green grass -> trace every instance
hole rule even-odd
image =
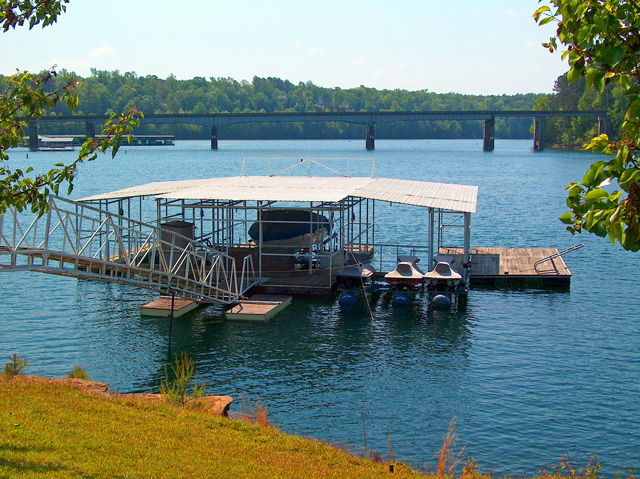
[[[321,478],[420,477],[419,473],[401,465],[396,465],[393,475],[389,474],[389,466],[347,454],[321,442],[287,435],[272,427],[267,428],[241,421],[212,416],[197,410],[177,408],[167,403],[149,403],[134,399],[99,397],[58,383],[44,382],[27,377],[18,377],[0,380],[0,477],[103,478],[159,478],[248,477],[275,478],[288,477]]]

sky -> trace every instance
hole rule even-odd
[[[484,94],[551,93],[556,78],[569,69],[558,53],[551,54],[541,44],[554,34],[554,25],[537,26],[531,15],[540,5],[537,0],[294,0],[173,0],[72,0],[58,22],[46,28],[20,29],[0,34],[0,73],[7,75],[19,70],[37,71],[55,66],[87,77],[92,69],[126,72],[165,78],[173,74],[179,79],[223,77],[251,81],[253,77],[276,77],[296,83],[310,81],[321,87],[353,88],[362,85],[379,89],[427,90],[438,93]]]

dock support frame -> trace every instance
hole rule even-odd
[[[471,252],[471,213],[464,213],[464,250],[462,274],[463,274],[463,280],[467,289],[468,289],[469,285],[470,268]]]

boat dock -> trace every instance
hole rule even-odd
[[[471,254],[470,285],[491,285],[502,286],[512,284],[520,284],[530,286],[570,286],[571,273],[558,250],[553,248],[516,248],[494,247],[474,247]],[[440,255],[448,255],[456,258],[456,264],[461,264],[462,252],[461,248],[453,248],[441,247],[439,251]]]
[[[165,297],[142,307],[143,314],[180,316],[204,302],[234,306],[226,313],[229,319],[266,320],[288,305],[291,296],[330,296],[339,288],[358,287],[366,281],[382,280],[393,287],[421,289],[466,295],[470,285],[495,285],[501,287],[569,287],[571,274],[561,256],[583,245],[560,251],[550,248],[471,248],[471,217],[476,211],[478,186],[376,177],[373,161],[369,176],[351,176],[352,159],[343,159],[330,167],[313,159],[266,159],[267,175],[247,175],[247,158],[239,176],[154,182],[74,200],[49,196],[49,213],[32,220],[12,209],[0,217],[0,268],[4,271],[31,271],[127,284],[155,290],[162,294],[175,293],[177,302]],[[401,237],[402,243],[378,230],[381,222],[377,217],[396,222],[391,230]],[[421,208],[421,213],[402,223],[407,208]],[[276,295],[268,297],[245,299],[249,293]],[[398,267],[411,268],[411,281]]]

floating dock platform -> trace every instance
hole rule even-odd
[[[558,286],[563,287],[570,286],[571,273],[557,249],[549,248],[509,248],[480,247],[472,249],[471,260],[470,285],[489,285],[502,286],[516,284],[550,287]],[[453,248],[441,247],[438,253],[455,257],[454,268],[462,263],[462,248]]]
[[[235,305],[225,313],[226,318],[230,320],[257,321],[264,321],[269,319],[283,310],[292,302],[292,296],[272,295],[265,295],[259,294],[253,296],[247,300],[243,300]]]
[[[172,296],[161,296],[160,298],[140,307],[141,314],[145,316],[162,317],[171,317],[172,300]],[[175,298],[173,302],[173,314],[174,318],[180,317],[194,310],[200,306],[199,302],[179,298]]]

